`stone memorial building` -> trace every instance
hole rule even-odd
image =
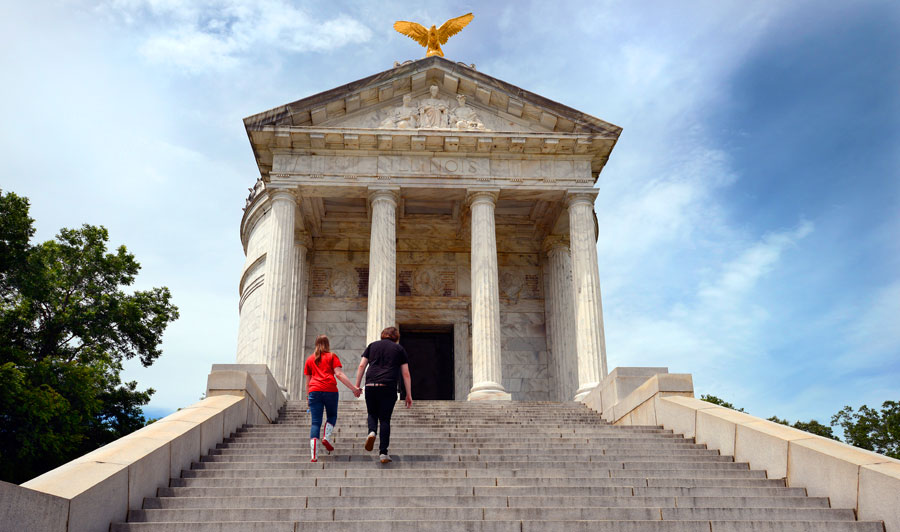
[[[622,129],[479,72],[473,67],[435,56],[398,65],[390,70],[244,119],[261,177],[249,194],[241,224],[241,240],[247,257],[240,280],[240,318],[237,363],[266,364],[291,397],[300,397],[302,365],[318,334],[325,334],[352,375],[362,350],[388,326],[397,326],[409,353],[415,399],[475,400],[495,399],[568,401],[581,398],[607,375],[596,239],[599,231],[593,206],[597,191],[594,186]]]
[[[516,532],[571,530],[693,531],[900,532],[900,461],[694,398],[691,374],[668,373],[668,367],[617,367],[607,375],[596,243],[600,231],[593,210],[597,180],[621,129],[436,55],[244,119],[261,176],[248,197],[240,229],[246,260],[240,280],[240,319],[237,364],[213,364],[202,400],[21,485],[0,482],[0,531],[95,532],[226,532],[486,530]],[[311,462],[305,436],[311,420],[300,390],[302,365],[318,334],[327,334],[351,374],[366,344],[394,324],[409,352],[415,407],[397,409],[391,464],[365,452],[366,405],[348,401],[343,406],[335,456],[321,450]],[[460,403],[419,399],[561,401],[554,403]]]

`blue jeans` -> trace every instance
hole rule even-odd
[[[338,408],[338,404],[339,392],[330,392],[314,391],[309,393],[308,400],[311,416],[311,425],[310,438],[319,438],[321,430],[323,409],[325,409],[327,418],[326,421],[333,426],[336,424]]]

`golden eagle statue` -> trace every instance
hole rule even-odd
[[[463,29],[474,17],[472,13],[447,20],[440,28],[436,28],[433,24],[429,30],[420,24],[414,22],[402,21],[395,22],[394,29],[400,33],[408,36],[423,46],[427,48],[426,57],[437,55],[443,57],[444,55],[439,45],[446,44],[449,38]]]

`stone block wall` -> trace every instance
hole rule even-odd
[[[498,258],[501,311],[501,347],[503,386],[512,396],[512,400],[547,401],[555,395],[548,364],[548,348],[546,335],[543,275],[538,254],[526,253],[499,253]]]
[[[502,334],[501,347],[503,386],[512,396],[512,400],[545,401],[551,399],[551,382],[548,367],[548,354],[546,340],[544,333],[544,315],[542,309],[535,311],[532,305],[523,304],[504,306],[501,310],[501,328]]]

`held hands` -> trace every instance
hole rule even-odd
[[[362,391],[360,387],[354,386],[352,389],[352,391],[355,397],[358,398],[361,396]]]

